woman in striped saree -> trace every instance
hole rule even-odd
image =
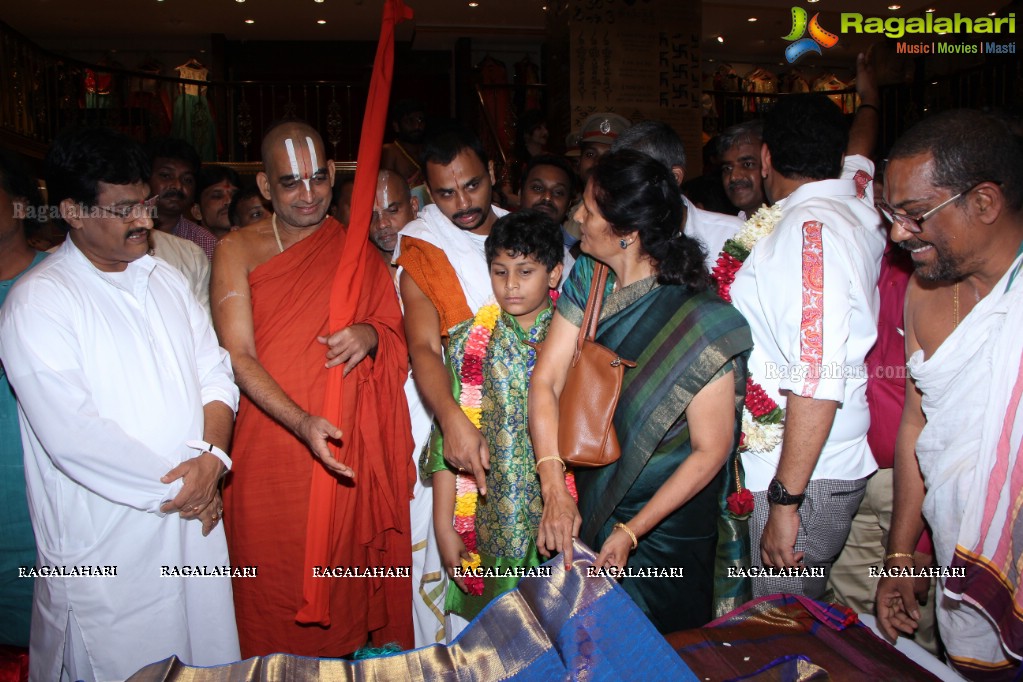
[[[727,538],[719,552],[718,530],[726,484],[735,485],[735,462],[751,335],[744,318],[710,290],[702,245],[681,233],[683,206],[674,177],[663,165],[643,154],[623,150],[602,156],[586,188],[583,204],[575,216],[582,226],[582,253],[566,284],[532,380],[529,402],[530,425],[545,504],[537,543],[541,551],[566,553],[566,568],[570,568],[572,539],[577,536],[599,551],[596,568],[623,568],[643,575],[623,577],[622,585],[661,632],[697,627],[711,620],[716,605],[737,606],[744,601],[740,581],[727,581],[726,565],[738,565],[743,546],[741,534]],[[613,422],[623,454],[619,461],[601,468],[577,470],[578,507],[566,491],[558,449],[558,399],[567,377],[596,261],[610,269],[596,340],[638,365],[627,370]]]

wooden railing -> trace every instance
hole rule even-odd
[[[185,138],[197,148],[204,161],[239,163],[258,161],[261,135],[276,120],[292,117],[304,119],[320,131],[329,153],[338,161],[354,161],[366,96],[366,85],[336,81],[196,81],[82,62],[42,49],[0,21],[0,135],[9,146],[16,146],[36,157],[62,129],[73,126],[106,126],[116,128],[143,142],[157,136],[170,135]]]

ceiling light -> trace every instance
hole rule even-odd
[[[246,1],[244,0],[236,0],[236,2],[240,3],[244,3]]]
[[[253,24],[256,22],[252,19],[247,19],[243,21],[245,22],[243,23],[249,24]]]
[[[479,6],[479,3],[474,0],[468,3],[468,7],[475,8]]]
[[[722,43],[726,40],[721,36],[720,35],[716,37],[717,42]]]
[[[997,12],[990,12],[988,15],[988,16],[993,17],[997,15]]]
[[[314,2],[318,3],[322,3],[325,1],[323,0],[314,0]]]
[[[893,4],[888,6],[889,11],[890,10],[896,10],[901,9],[901,5],[897,4]]]
[[[323,25],[327,23],[327,21],[323,19],[317,20],[317,24]]]
[[[757,17],[749,17],[747,21],[750,22],[755,22],[757,21]]]
[[[937,10],[934,8],[929,8],[924,11],[927,13],[933,13]]]
[[[807,0],[808,3],[813,4],[819,2],[819,0]]]

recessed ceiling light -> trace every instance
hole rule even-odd
[[[807,0],[808,3],[813,4],[819,2],[819,0]]]
[[[469,7],[474,8],[478,7],[479,5],[479,3],[475,1],[470,1],[468,4]]]
[[[314,0],[314,2],[318,3],[322,3],[325,1],[323,0]]]
[[[934,8],[929,8],[924,11],[927,13],[933,13],[937,10]]]
[[[991,12],[987,15],[993,17],[997,15],[997,12]]]
[[[749,22],[755,22],[757,21],[757,17],[750,17],[746,20]]]
[[[716,37],[717,42],[722,43],[725,41],[724,37],[719,35],[719,36]]]
[[[327,21],[323,19],[317,20],[317,24],[323,25],[327,23]]]
[[[888,6],[889,11],[890,10],[896,10],[901,9],[902,6],[898,4],[892,4]]]
[[[541,7],[542,11],[547,11],[548,9],[549,8],[545,5]]]
[[[236,2],[240,3],[244,3],[246,1],[244,0],[236,0]]]
[[[249,24],[253,24],[256,22],[252,19],[247,19],[243,21],[245,22],[243,23]]]

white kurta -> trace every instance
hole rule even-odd
[[[54,254],[17,283],[0,312],[0,357],[18,397],[29,501],[40,567],[112,566],[117,576],[36,578],[30,648],[32,680],[59,680],[66,638],[85,646],[74,655],[86,668],[70,671],[74,679],[103,680],[125,679],[143,665],[175,655],[196,666],[226,663],[240,658],[229,577],[161,577],[161,567],[227,566],[228,554],[222,525],[204,539],[199,521],[159,513],[160,505],[181,490],[181,480],[167,486],[159,479],[178,464],[199,454],[184,443],[203,436],[203,404],[218,400],[236,410],[238,394],[227,353],[220,348],[205,312],[200,308],[182,275],[164,262],[145,255],[121,273],[102,273],[68,239]]]
[[[406,236],[422,240],[442,250],[447,257],[459,280],[468,306],[473,313],[493,299],[489,270],[485,255],[484,244],[486,237],[460,229],[451,222],[436,205],[431,204],[420,211],[417,219],[409,222],[399,233],[399,240],[394,253],[394,261],[399,258],[402,246],[401,239]],[[498,218],[507,215],[507,211],[496,206],[491,206],[492,213]]]

